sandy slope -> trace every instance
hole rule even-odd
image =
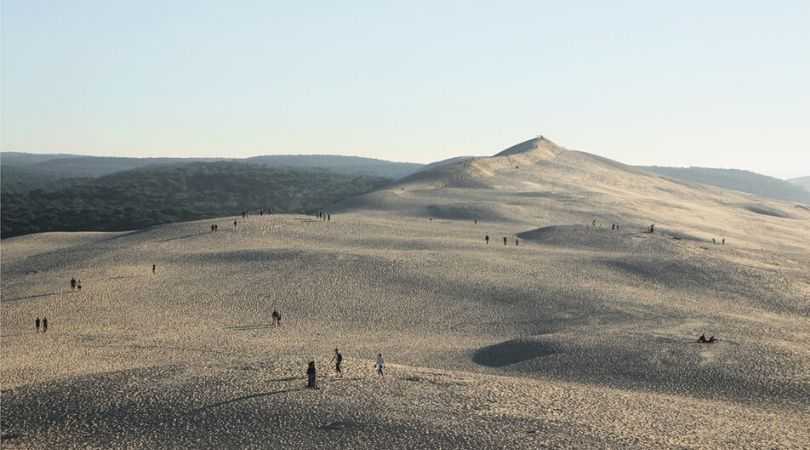
[[[3,448],[544,448],[808,448],[810,437],[810,239],[807,217],[792,210],[789,218],[746,212],[735,195],[709,189],[706,199],[689,194],[697,188],[654,178],[644,184],[684,191],[669,197],[630,189],[649,175],[623,171],[620,165],[580,155],[565,164],[598,165],[587,169],[590,183],[552,192],[528,185],[567,176],[547,159],[569,157],[551,147],[535,154],[509,152],[523,170],[538,174],[524,177],[500,174],[502,161],[466,160],[448,172],[469,187],[442,188],[439,174],[423,174],[389,190],[358,199],[329,224],[301,216],[250,217],[234,231],[228,218],[170,225],[125,234],[34,235],[2,242],[1,366]],[[303,390],[305,364],[315,358],[322,378],[320,391]],[[336,345],[347,357],[345,378],[330,374],[329,360]],[[388,375],[380,380],[371,368],[377,351],[386,355]],[[491,212],[501,219],[474,222],[446,205],[475,213]],[[593,218],[623,223],[620,231],[588,226]],[[720,336],[722,342],[709,346],[692,343],[703,332]],[[50,331],[34,334],[33,317],[48,315]],[[273,307],[284,313],[283,327],[270,327]],[[793,206],[749,198],[745,201],[785,210]],[[70,276],[82,279],[83,292],[69,292]],[[733,236],[725,247],[705,241],[712,236]],[[641,232],[644,223],[655,221],[660,229],[654,234]],[[655,204],[678,201],[690,214]],[[207,232],[211,223],[221,224],[219,233]]]

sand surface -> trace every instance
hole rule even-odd
[[[330,223],[295,215],[250,216],[234,231],[231,218],[173,224],[127,233],[58,233],[27,236],[2,241],[1,373],[2,448],[810,448],[810,211],[716,189],[679,184],[580,153],[532,147],[495,158],[459,161],[340,206]],[[306,362],[316,360],[321,390],[304,390]],[[329,363],[335,346],[345,355],[345,375],[337,378]],[[386,376],[378,377],[372,369],[377,352],[386,356]],[[693,341],[702,333],[719,336],[721,342],[704,346]],[[49,318],[48,333],[34,333],[36,316]],[[270,324],[273,308],[284,315],[280,328]],[[82,292],[69,289],[71,276],[82,280]],[[728,237],[727,245],[711,244],[711,237]],[[658,224],[655,234],[643,232],[650,222]],[[760,213],[785,210],[789,217]],[[576,166],[580,184],[569,180]]]

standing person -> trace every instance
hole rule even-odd
[[[722,237],[721,245],[724,245],[725,244],[725,240],[727,239],[723,238]]]
[[[156,266],[154,263],[152,266],[152,273],[155,274],[156,272]]]
[[[43,317],[42,322],[43,333],[46,333],[48,328],[48,321],[46,317]]]
[[[316,379],[316,369],[314,361],[310,361],[306,372],[308,381],[307,384],[307,388],[318,389]]]
[[[507,237],[504,236],[503,239],[504,246],[507,246]]]
[[[342,377],[342,370],[341,366],[343,358],[342,354],[339,352],[338,348],[335,348],[335,354],[330,362],[334,361],[335,363],[335,370],[337,374],[341,377]]]
[[[519,240],[517,237],[515,240],[515,245],[518,246],[519,246]]]
[[[238,222],[236,221],[238,220],[234,220],[233,224],[234,230],[236,230]]]
[[[376,362],[375,366],[377,370],[377,374],[382,377],[384,376],[384,361],[383,357],[381,353],[378,353]]]
[[[39,333],[40,329],[40,318],[36,316],[35,323],[36,332]]]
[[[73,290],[75,290],[76,286],[76,279],[72,277],[70,283],[72,291]]]
[[[327,221],[330,222],[331,220],[331,214],[327,213]]]
[[[490,239],[488,235],[485,235],[485,241],[488,246],[489,242]]]

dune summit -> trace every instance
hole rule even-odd
[[[2,442],[8,448],[807,448],[810,430],[810,210],[796,205],[664,178],[595,155],[566,149],[541,136],[484,158],[459,158],[432,165],[385,188],[335,205],[329,221],[298,215],[270,215],[215,219],[172,224],[124,233],[47,233],[2,240],[1,322]],[[307,361],[317,362],[319,391],[304,389]],[[336,347],[345,356],[343,377],[336,376],[330,362]],[[378,376],[373,368],[377,353],[385,355],[385,377]],[[49,319],[48,333],[34,332],[36,317]],[[700,334],[720,338],[714,345],[695,342]],[[82,290],[70,289],[70,278],[82,280]],[[281,326],[274,326],[273,310],[282,313]]]

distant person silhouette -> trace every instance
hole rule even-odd
[[[237,220],[234,220],[233,224],[234,230],[236,229],[238,224]]]
[[[330,222],[331,220],[331,214],[327,214],[327,221]]]
[[[317,374],[315,365],[315,361],[310,361],[306,372],[307,376],[307,388],[314,389],[318,389],[316,379],[316,374]]]
[[[504,246],[507,246],[507,237],[503,237],[503,240]]]
[[[36,316],[35,323],[36,332],[39,333],[40,329],[40,318]]]
[[[519,239],[516,238],[515,241],[515,245],[518,246],[519,246]]]
[[[341,364],[342,366],[343,357],[341,353],[339,352],[338,348],[335,348],[335,354],[330,362],[335,362],[335,369],[336,373],[342,377],[342,369]]]
[[[76,286],[77,283],[75,278],[71,278],[70,285],[72,290],[75,290]]]
[[[725,243],[726,239],[724,238],[722,238],[721,245],[725,245]]]
[[[43,317],[42,321],[42,325],[43,333],[47,332],[48,328],[48,321],[46,317]]]
[[[488,235],[485,235],[485,241],[488,246],[489,242],[490,239]]]
[[[156,272],[156,266],[154,263],[152,266],[152,273],[155,274]]]
[[[385,376],[384,375],[384,365],[385,365],[383,357],[381,353],[378,353],[376,362],[375,366],[377,370],[377,374],[381,377]]]

